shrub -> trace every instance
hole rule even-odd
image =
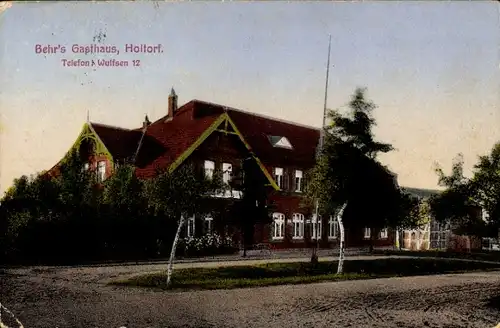
[[[236,252],[239,249],[231,236],[222,237],[216,233],[210,233],[212,234],[207,234],[200,237],[188,237],[183,239],[179,242],[178,251],[177,255],[182,255],[187,257],[212,255],[229,254]]]

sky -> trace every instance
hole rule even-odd
[[[494,2],[277,2],[80,2],[15,3],[0,13],[0,194],[4,192],[15,178],[51,168],[71,147],[89,114],[91,121],[131,128],[140,127],[146,113],[153,121],[167,114],[167,100],[171,87],[175,88],[181,105],[195,98],[317,127],[321,127],[324,99],[328,36],[332,37],[331,64],[327,107],[344,111],[356,87],[367,87],[367,97],[379,107],[373,112],[377,122],[374,135],[381,141],[392,143],[396,150],[379,159],[397,174],[400,185],[421,188],[437,188],[436,162],[449,171],[454,157],[460,152],[464,155],[466,174],[470,174],[478,156],[486,154],[500,138],[499,57],[500,25],[499,4]],[[130,61],[129,67],[64,67],[61,60],[95,60],[104,58]],[[98,44],[114,45],[121,51],[118,55],[71,53],[73,44],[84,45]],[[126,44],[161,44],[163,52],[154,54],[133,54],[123,52]],[[66,54],[36,54],[37,45],[66,46]],[[140,60],[140,67],[133,66],[132,60]],[[99,43],[93,37],[103,36]]]

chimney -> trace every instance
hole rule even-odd
[[[145,129],[152,123],[149,120],[148,116],[146,114],[143,124],[143,129]]]
[[[172,119],[174,115],[178,108],[177,105],[177,96],[174,89],[172,87],[171,92],[168,98],[168,118],[171,119]]]

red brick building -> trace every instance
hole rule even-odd
[[[273,248],[304,248],[316,242],[315,236],[319,235],[321,247],[335,247],[338,243],[338,223],[331,218],[323,218],[320,222],[317,234],[313,209],[302,205],[306,171],[313,167],[320,133],[319,129],[263,116],[198,100],[193,100],[179,107],[177,105],[177,96],[172,88],[169,99],[167,115],[151,123],[147,117],[139,129],[127,129],[95,123],[86,123],[74,146],[78,148],[83,156],[89,159],[89,168],[96,170],[100,179],[104,180],[111,174],[116,166],[126,161],[135,163],[137,176],[143,179],[154,177],[158,169],[167,168],[173,171],[180,166],[189,163],[204,169],[207,175],[211,175],[217,169],[222,170],[224,181],[229,181],[232,173],[238,170],[244,157],[251,152],[259,165],[269,184],[269,198],[276,204],[276,211],[273,215],[274,220],[273,224],[256,227],[255,243],[270,243]],[[394,235],[386,229],[379,231],[346,231],[346,246],[368,246],[372,232],[375,246],[394,246]],[[197,218],[188,220],[187,234],[200,234],[200,226],[213,230],[213,218]]]

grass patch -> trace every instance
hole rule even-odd
[[[336,275],[337,262],[320,262],[315,268],[308,262],[278,263],[272,263],[250,266],[232,266],[209,268],[195,268],[175,270],[173,275],[171,288],[185,290],[224,289],[251,287],[257,287],[287,284],[298,284],[333,281],[379,278],[468,272],[475,271],[487,271],[500,269],[500,263],[497,264],[440,259],[421,258],[417,259],[397,258],[390,258],[386,259],[344,261],[344,274]],[[126,280],[111,282],[112,285],[143,287],[166,289],[166,273],[161,272],[137,276]]]
[[[401,256],[426,257],[452,258],[455,259],[466,259],[470,260],[487,261],[500,262],[500,251],[493,251],[473,252],[469,253],[448,251],[430,250],[425,251],[387,250],[374,250],[373,255],[392,255]]]

